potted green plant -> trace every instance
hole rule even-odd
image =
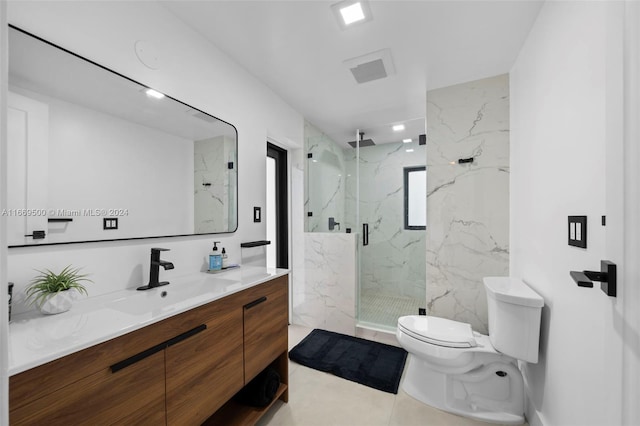
[[[32,279],[26,290],[26,299],[31,305],[35,305],[42,313],[49,314],[55,314],[65,312],[71,308],[73,300],[80,294],[88,295],[88,293],[82,282],[93,282],[84,274],[80,274],[80,268],[72,268],[70,264],[57,274],[48,269],[42,271],[38,269],[39,275]]]

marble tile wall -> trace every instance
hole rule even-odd
[[[292,324],[328,330],[354,336],[356,327],[356,271],[357,267],[356,254],[356,235],[343,233],[304,233],[304,272],[298,274],[292,290],[293,307]]]
[[[233,162],[235,168],[235,140],[224,136],[220,136],[213,138],[194,142],[194,223],[195,233],[205,233],[218,232],[236,228],[235,195],[235,188],[237,184],[237,178],[235,173],[229,173],[227,162]]]
[[[404,230],[404,167],[425,166],[425,145],[420,146],[417,141],[409,144],[397,143],[383,144],[360,149],[360,211],[361,223],[369,223],[369,245],[361,247],[361,290],[363,294],[368,293],[425,300],[425,230]],[[346,225],[359,233],[363,231],[353,222],[356,217],[356,150],[350,150],[345,153],[347,177],[346,207],[347,219]],[[406,151],[413,148],[413,152]]]
[[[344,232],[345,206],[344,208],[345,199],[344,152],[334,141],[309,122],[305,122],[304,131],[305,149],[307,154],[311,154],[313,158],[308,158],[305,170],[305,213],[311,212],[312,216],[305,216],[306,224],[305,231],[310,232],[330,232],[328,223],[329,217],[333,217],[336,222],[340,223],[340,227],[335,227],[333,232]]]
[[[486,276],[504,276],[509,274],[509,87],[508,74],[430,91],[427,94],[427,227],[426,238],[427,306],[429,314],[470,323],[476,332],[487,333],[487,303],[482,278]],[[458,158],[474,158],[473,163],[457,164]]]

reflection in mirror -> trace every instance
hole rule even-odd
[[[7,216],[10,246],[234,232],[237,228],[237,131],[232,125],[162,94],[150,92],[147,87],[15,28],[9,29],[8,164],[8,208],[1,213]]]

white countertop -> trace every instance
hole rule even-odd
[[[250,266],[243,266],[239,268],[215,274],[200,273],[174,278],[169,285],[145,291],[137,291],[133,289],[124,290],[76,301],[70,311],[55,315],[45,315],[38,312],[31,312],[15,316],[9,326],[9,377],[16,374],[160,321],[167,318],[281,276],[288,274],[289,270]]]

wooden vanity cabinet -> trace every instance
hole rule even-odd
[[[264,285],[255,287],[247,290],[246,299],[252,300],[243,305],[244,333],[244,353],[245,385],[250,381],[277,357],[288,349],[288,284],[287,277],[280,277]]]
[[[269,407],[259,409],[237,405],[232,398],[243,386],[267,366],[272,365],[279,371],[282,382],[277,397],[286,401],[288,377],[287,344],[288,281],[285,275],[108,341],[10,377],[9,387],[10,425],[48,425],[147,424],[151,425],[254,424]]]
[[[165,424],[165,398],[164,355],[160,352],[116,373],[104,369],[63,388],[15,408],[13,403],[10,412],[10,425],[49,425],[54,426],[114,424],[151,424],[158,425]]]
[[[272,403],[265,407],[250,407],[242,405],[232,398],[205,422],[202,426],[254,425],[278,399],[287,402],[288,398],[288,276],[283,276],[246,290],[240,293],[242,305],[244,345],[244,383],[248,383],[259,373],[271,365],[280,374],[281,384]]]
[[[239,301],[237,297],[231,296],[201,308],[197,316],[207,326],[205,330],[166,349],[166,393],[167,425],[199,425],[243,387],[243,347],[242,312],[239,308]]]

